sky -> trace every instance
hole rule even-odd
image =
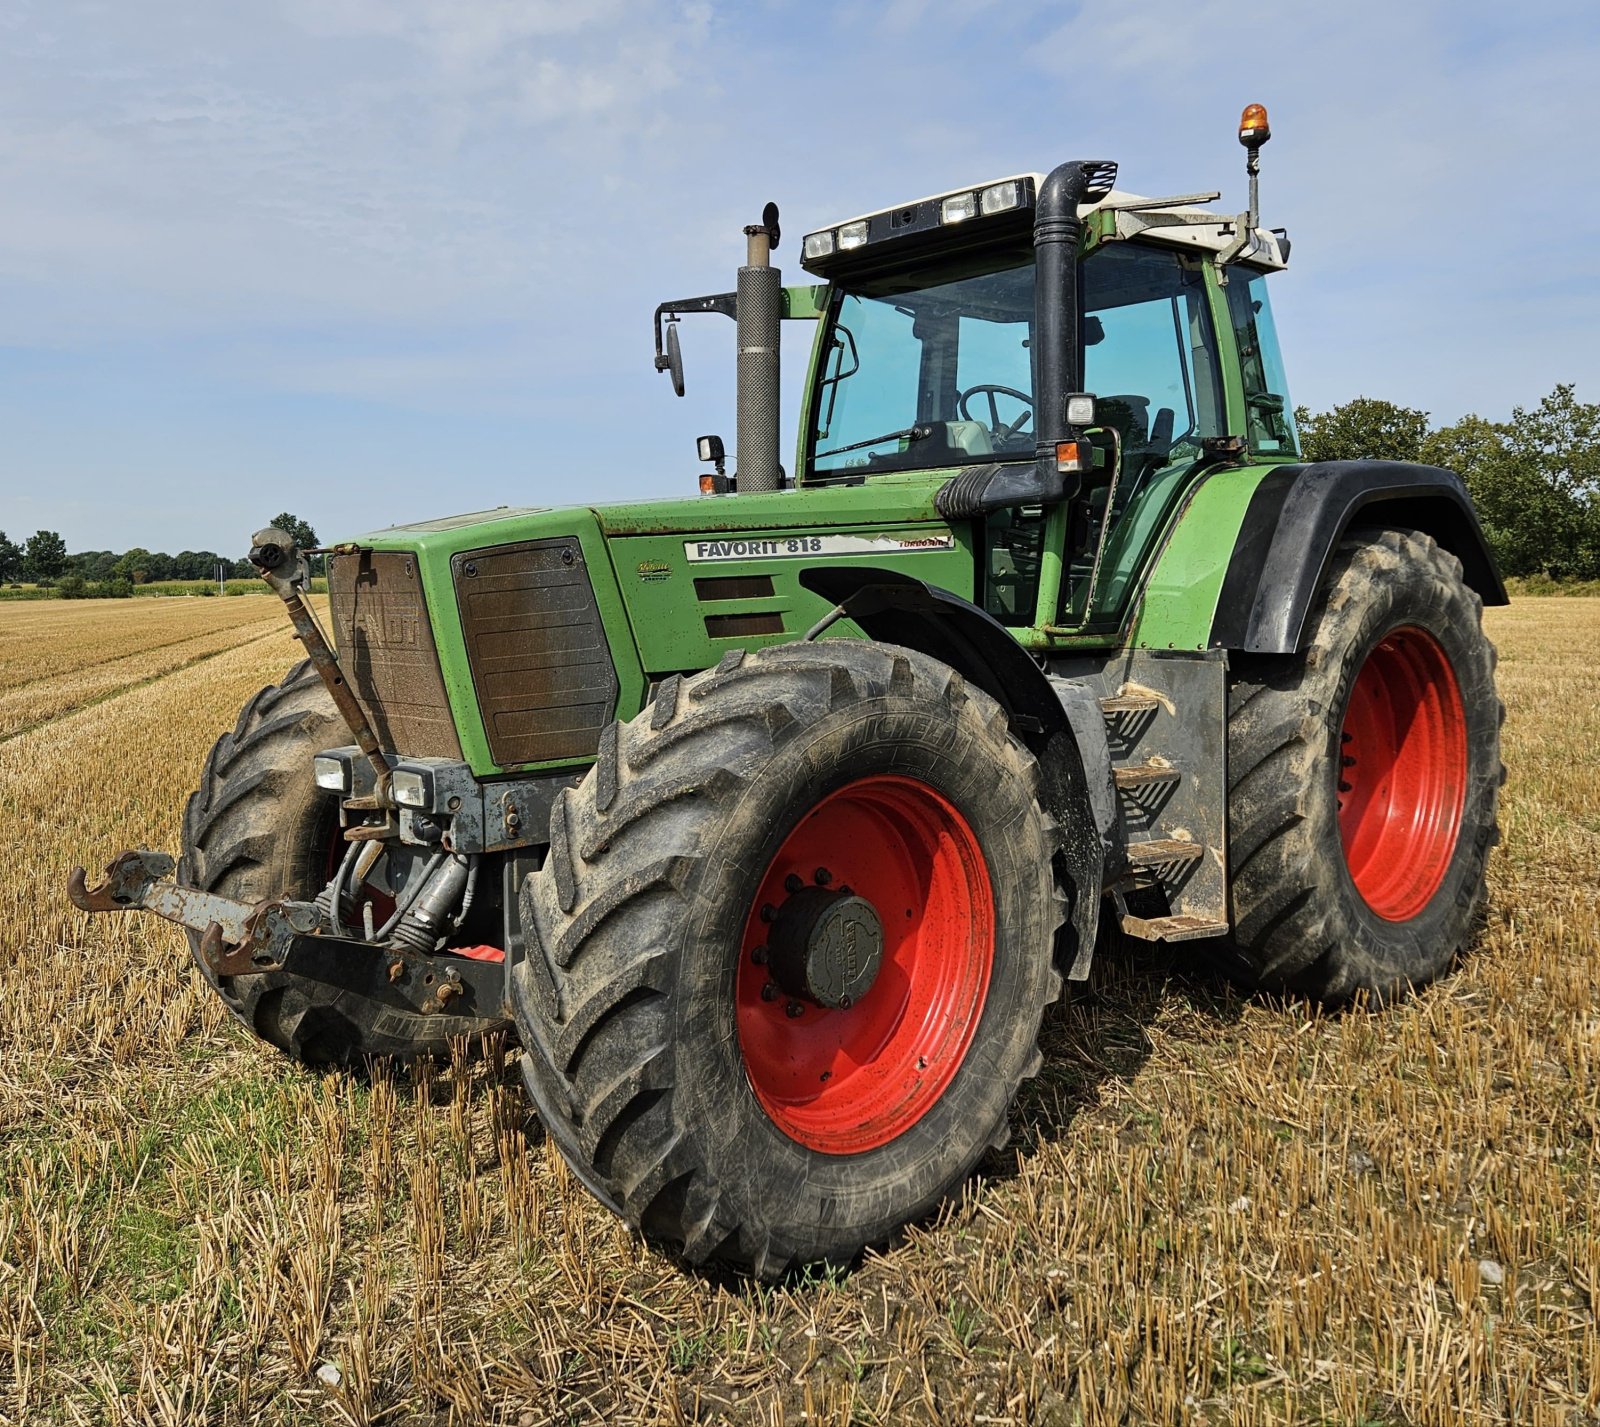
[[[889,0],[881,5],[710,0],[0,0],[0,531],[59,530],[70,548],[243,549],[252,531],[286,508],[330,538],[469,509],[684,494],[695,490],[694,435],[732,432],[733,324],[713,315],[684,322],[688,396],[677,401],[652,367],[651,312],[659,300],[731,289],[747,224],[776,199],[786,235],[774,259],[798,282],[798,237],[832,219],[1072,157],[1116,158],[1122,187],[1153,196],[1222,189],[1227,213],[1245,205],[1237,116],[1247,101],[1267,104],[1275,136],[1263,153],[1262,221],[1290,230],[1292,263],[1272,289],[1294,402],[1322,410],[1363,393],[1426,409],[1441,423],[1471,411],[1502,420],[1564,381],[1600,402],[1600,82],[1600,9],[1563,0],[1345,0],[1244,7],[1218,0]],[[785,384],[793,413],[809,327],[786,333]]]

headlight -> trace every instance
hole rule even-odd
[[[395,803],[414,808],[426,808],[430,799],[429,776],[424,772],[401,768],[392,773],[391,790]]]
[[[806,235],[803,244],[803,256],[807,259],[814,259],[828,256],[835,251],[835,235],[831,229]]]
[[[357,748],[342,748],[317,754],[313,760],[313,773],[315,786],[348,797],[354,789],[353,762],[350,754],[360,755]]]
[[[940,220],[944,225],[959,222],[975,216],[977,212],[977,194],[969,192],[945,197],[941,204]]]
[[[852,250],[865,245],[868,240],[868,224],[865,219],[843,225],[838,230],[838,245],[841,250]]]
[[[1012,180],[993,185],[983,190],[981,197],[981,212],[986,215],[1008,211],[1019,207],[1022,202],[1022,185],[1016,180]]]

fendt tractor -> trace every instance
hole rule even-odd
[[[749,227],[736,291],[665,303],[655,313],[656,365],[683,394],[682,317],[731,316],[737,341],[735,472],[718,437],[701,438],[699,491],[647,503],[499,509],[386,530],[310,553],[273,528],[257,534],[250,558],[283,601],[310,658],[250,701],[210,753],[182,823],[182,855],[124,852],[95,888],[75,871],[70,894],[88,912],[145,908],[186,927],[200,970],[247,1028],[309,1065],[436,1057],[514,1035],[537,1117],[585,1186],[631,1225],[692,1264],[715,1260],[768,1277],[810,1260],[844,1262],[931,1209],[1008,1137],[1012,1098],[1037,1068],[1044,1010],[1130,938],[1188,944],[1246,984],[1330,1001],[1391,998],[1440,974],[1476,934],[1501,782],[1499,703],[1480,609],[1506,597],[1461,479],[1444,469],[1374,460],[1302,461],[1266,290],[1291,244],[1256,216],[1263,108],[1245,110],[1249,211],[1219,216],[1216,193],[1150,200],[1117,190],[1112,162],[1073,161],[888,207],[804,235],[801,285],[781,284],[777,208]],[[792,474],[779,463],[779,336],[783,320],[816,325]],[[306,600],[314,555],[327,556],[331,641]]]

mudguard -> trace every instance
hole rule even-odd
[[[1047,676],[1005,628],[987,612],[951,592],[897,572],[877,567],[812,567],[798,575],[801,585],[833,603],[872,639],[919,650],[940,660],[998,701],[1018,735],[1038,757],[1048,809],[1061,828],[1061,855],[1067,874],[1071,939],[1061,959],[1073,980],[1086,976],[1097,932],[1107,848],[1092,788],[1110,781],[1109,755],[1083,744],[1074,731],[1073,722]],[[1085,754],[1101,765],[1086,771]]]
[[[1219,596],[1209,644],[1249,653],[1284,654],[1298,650],[1307,616],[1341,537],[1352,524],[1374,522],[1423,530],[1461,561],[1466,582],[1488,604],[1506,604],[1506,592],[1461,478],[1450,470],[1419,464],[1374,460],[1347,460],[1280,466],[1260,481],[1247,508]]]

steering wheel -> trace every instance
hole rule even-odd
[[[981,420],[972,416],[968,406],[971,399],[979,395],[986,396],[990,412],[989,431],[995,443],[1002,443],[1020,433],[1033,416],[1033,398],[1029,393],[1007,386],[996,384],[977,384],[961,392],[958,398],[958,413],[965,420]],[[1014,422],[1003,425],[999,418],[996,398],[1003,395],[1023,403],[1025,408]]]

